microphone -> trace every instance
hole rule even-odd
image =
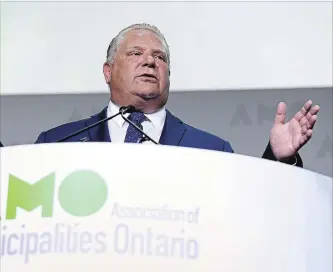
[[[130,105],[131,106],[124,106],[120,107],[119,112],[111,116],[101,120],[89,126],[75,132],[55,142],[62,142],[79,134],[92,128],[110,120],[117,116],[121,114],[123,117],[123,114],[128,113],[134,112],[135,111],[135,107]]]
[[[123,119],[131,125],[137,130],[141,133],[142,133],[143,137],[139,140],[139,143],[143,143],[142,142],[150,140],[151,141],[157,145],[159,145],[159,144],[143,131],[143,127],[140,124],[140,127],[135,124],[130,120],[126,117],[125,118],[124,113],[120,113]],[[133,106],[132,112],[138,112]]]

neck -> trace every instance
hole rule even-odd
[[[167,102],[162,102],[160,98],[148,99],[144,99],[140,97],[134,97],[131,99],[116,99],[118,98],[111,95],[110,99],[113,103],[119,107],[124,106],[129,106],[129,105],[133,106],[138,110],[144,113],[150,114],[158,111],[164,107],[166,103]]]

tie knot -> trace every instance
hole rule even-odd
[[[129,119],[136,124],[140,124],[147,119],[145,115],[141,112],[134,112],[130,114]]]

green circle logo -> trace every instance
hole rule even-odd
[[[93,214],[97,212],[105,203],[107,199],[108,193],[107,185],[101,176],[95,172],[82,170],[83,171],[77,171],[72,173],[65,178],[59,188],[59,193],[58,193],[60,205],[65,211],[74,216],[88,216]]]

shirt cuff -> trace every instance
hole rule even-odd
[[[284,163],[294,166],[297,164],[297,157],[296,155],[292,161],[290,160],[283,162],[284,161],[279,161],[277,158],[277,162]],[[291,162],[294,161],[294,163]]]

